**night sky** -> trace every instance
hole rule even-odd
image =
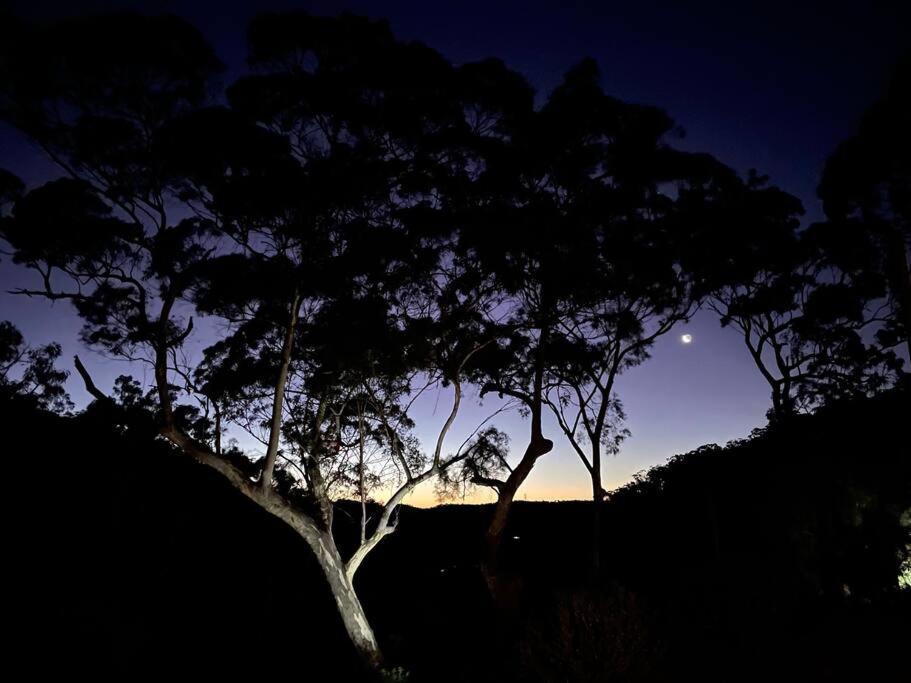
[[[601,66],[605,90],[621,99],[663,106],[688,133],[681,146],[709,152],[741,172],[753,166],[805,202],[807,223],[822,217],[814,192],[826,156],[855,126],[861,113],[879,95],[900,52],[911,47],[911,3],[855,2],[849,9],[836,3],[574,2],[435,1],[419,2],[11,2],[13,9],[28,18],[49,18],[82,9],[128,9],[179,14],[201,28],[227,66],[226,83],[244,69],[246,20],[257,10],[305,9],[315,14],[334,14],[344,10],[389,20],[397,37],[424,41],[457,64],[496,55],[524,74],[542,96],[558,83],[564,71],[585,55],[594,57]],[[617,458],[607,463],[605,485],[610,489],[628,480],[631,474],[703,444],[745,436],[764,421],[769,402],[767,388],[735,332],[721,329],[714,315],[704,312],[657,343],[651,360],[620,378],[618,390],[633,434]],[[143,372],[81,349],[77,339],[79,323],[67,305],[0,295],[0,319],[12,319],[31,343],[62,342],[66,360],[79,351],[100,385],[107,387],[118,374]],[[558,443],[553,453],[541,459],[518,497],[530,499],[589,498],[591,488],[586,472],[552,423],[545,433]],[[44,158],[13,131],[0,125],[0,162],[34,186],[55,173]],[[449,407],[446,390],[419,405],[419,434],[428,446]],[[498,422],[512,437],[513,449],[524,450],[528,426],[516,415]],[[5,260],[0,266],[2,290],[34,281]],[[462,437],[453,437],[455,447],[485,412],[474,400],[461,416]],[[77,405],[85,405],[89,396],[72,377],[68,388]],[[435,501],[428,485],[407,502],[430,505]],[[694,336],[689,346],[679,342],[684,331]]]

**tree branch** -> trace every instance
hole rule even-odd
[[[96,385],[78,356],[79,355],[74,355],[74,364],[77,371],[82,378],[86,389],[96,400],[104,402],[113,401],[112,399],[99,389]]]

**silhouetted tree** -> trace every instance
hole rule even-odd
[[[742,336],[751,358],[771,388],[772,416],[778,419],[838,397],[868,395],[890,385],[898,365],[895,355],[869,339],[887,319],[880,301],[885,292],[882,279],[864,270],[848,271],[838,265],[832,231],[815,226],[799,232],[799,216],[804,212],[799,201],[752,172],[745,181],[731,177],[705,191],[694,190],[683,196],[683,202],[693,202],[695,211],[705,211],[704,226],[709,242],[694,241],[707,254],[710,243],[715,248],[705,285],[713,291],[707,303],[720,317],[721,324],[736,329]]]
[[[60,344],[52,343],[37,347],[28,347],[20,331],[10,321],[0,321],[0,389],[4,394],[25,397],[41,409],[60,413],[72,409],[73,405],[64,387],[68,373],[54,367],[61,353]]]
[[[567,156],[575,161],[578,180],[562,191],[561,208],[589,234],[584,245],[585,254],[575,254],[575,260],[587,268],[584,283],[576,283],[571,297],[561,306],[555,333],[553,364],[544,387],[545,402],[590,476],[593,505],[592,565],[596,573],[600,568],[603,455],[616,454],[628,431],[621,426],[625,418],[620,400],[614,393],[615,381],[622,372],[647,360],[654,341],[691,316],[704,293],[701,283],[706,275],[684,263],[686,251],[702,216],[676,199],[690,187],[700,187],[731,172],[707,155],[683,153],[672,148],[668,139],[676,132],[673,121],[660,108],[623,104],[603,94],[597,82],[597,72],[586,64],[568,80],[556,104],[575,126],[561,121],[561,129],[576,128],[578,137],[565,146]]]
[[[218,471],[243,495],[293,528],[316,553],[353,643],[371,666],[381,665],[380,649],[353,587],[354,574],[367,554],[394,529],[394,510],[409,491],[470,454],[474,441],[447,457],[442,445],[459,409],[464,367],[489,338],[476,296],[458,281],[466,271],[446,263],[448,195],[457,195],[466,167],[457,149],[468,129],[462,103],[452,97],[453,69],[428,47],[396,42],[385,25],[347,16],[336,20],[296,15],[266,15],[250,26],[252,74],[228,90],[230,109],[207,106],[206,95],[219,64],[196,31],[176,19],[122,15],[69,22],[43,30],[19,27],[4,56],[3,114],[44,148],[68,176],[37,188],[19,200],[2,230],[18,261],[42,274],[42,288],[21,293],[72,301],[83,319],[85,342],[154,367],[159,432],[195,460]],[[361,543],[345,561],[332,535],[333,485],[346,477],[346,451],[367,447],[366,421],[372,422],[370,439],[400,471],[399,481],[369,533],[363,517]],[[454,389],[453,407],[426,459],[408,439],[406,399],[420,371],[429,385],[442,382]],[[256,472],[221,450],[222,419],[262,433],[266,453]],[[193,311],[227,322],[227,332],[198,363],[182,350],[194,329]],[[194,396],[215,410],[216,422],[190,416],[180,397]],[[359,457],[356,490],[365,499],[368,476]],[[77,361],[90,392],[102,402],[108,400]],[[353,419],[358,437],[350,442]]]
[[[881,337],[883,343],[894,344],[903,339],[911,356],[911,274],[909,270],[911,243],[911,133],[908,123],[911,118],[911,56],[906,55],[897,66],[886,94],[865,113],[855,134],[838,146],[827,161],[818,192],[829,220],[829,226],[841,243],[839,265],[850,272],[878,273],[885,279],[894,313]]]
[[[602,453],[615,451],[624,435],[620,405],[612,391],[618,373],[645,360],[652,342],[692,313],[698,301],[696,276],[681,267],[682,248],[693,229],[687,216],[682,216],[673,196],[683,185],[704,183],[725,168],[705,155],[684,154],[671,148],[666,138],[675,131],[673,123],[660,109],[624,103],[602,93],[595,64],[588,59],[570,71],[540,109],[518,109],[507,143],[486,150],[479,187],[491,197],[466,226],[461,247],[496,278],[502,295],[501,322],[507,331],[498,357],[490,356],[484,390],[516,399],[530,418],[530,439],[523,457],[514,467],[494,456],[465,463],[463,477],[495,490],[499,499],[487,535],[487,571],[489,583],[494,584],[497,553],[513,498],[538,458],[550,451],[553,443],[542,434],[542,412],[550,407],[591,477],[594,501],[602,500]],[[598,511],[595,507],[594,538],[599,538]],[[593,560],[598,566],[599,543],[593,542]]]

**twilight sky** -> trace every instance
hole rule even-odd
[[[300,8],[316,14],[334,14],[344,10],[388,20],[398,37],[424,41],[457,64],[496,55],[524,74],[542,95],[558,83],[564,71],[585,55],[594,57],[601,67],[604,87],[613,96],[664,107],[688,133],[682,146],[707,151],[741,172],[753,166],[804,201],[809,223],[821,215],[814,193],[823,162],[833,147],[852,131],[861,113],[880,93],[891,69],[911,35],[911,3],[856,2],[849,8],[830,2],[581,2],[438,0],[285,2],[240,0],[222,2],[151,0],[140,1],[50,2],[13,0],[12,9],[31,19],[49,18],[81,10],[120,9],[177,13],[200,27],[228,67],[227,83],[244,68],[246,22],[255,11]],[[769,393],[735,332],[720,329],[717,318],[706,311],[656,344],[651,360],[621,377],[618,388],[633,435],[606,467],[605,488],[621,485],[634,473],[699,445],[743,436],[764,423]],[[119,373],[143,373],[79,348],[78,321],[68,306],[0,294],[0,318],[14,321],[32,344],[61,341],[67,361],[78,350],[100,386],[108,386]],[[589,497],[588,476],[552,422],[546,432],[556,443],[555,451],[541,459],[519,495],[530,500]],[[55,173],[47,161],[14,131],[0,124],[0,162],[34,186]],[[448,410],[449,394],[445,392],[418,405],[419,434],[428,446]],[[493,405],[470,400],[457,425],[454,448]],[[524,450],[527,425],[516,415],[496,422],[511,435],[514,450]],[[1,290],[31,282],[29,275],[5,261],[0,264]],[[406,502],[422,505],[434,504],[432,488],[426,484]],[[80,384],[71,378],[69,390],[78,406],[89,400]],[[679,342],[684,331],[694,336],[689,346]],[[471,500],[490,500],[483,492]]]

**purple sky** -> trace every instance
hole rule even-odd
[[[229,67],[228,79],[243,68],[246,21],[256,9],[302,8],[321,15],[346,11],[388,18],[397,36],[424,41],[457,63],[490,56],[501,57],[544,94],[559,81],[563,72],[581,57],[593,56],[601,66],[605,90],[619,98],[663,106],[688,133],[683,146],[710,152],[741,172],[753,166],[805,202],[808,222],[821,217],[814,192],[825,157],[854,127],[862,111],[878,96],[911,31],[911,3],[856,3],[849,9],[836,3],[578,2],[433,1],[363,2],[42,2],[11,2],[14,9],[31,18],[52,17],[80,8],[125,8],[180,14],[200,27]],[[721,329],[714,315],[704,312],[657,343],[651,360],[622,377],[618,387],[633,435],[606,468],[605,485],[610,488],[625,482],[632,473],[703,444],[744,436],[764,423],[769,393],[735,332]],[[77,338],[79,324],[68,306],[2,295],[0,317],[17,323],[31,343],[60,340],[67,358],[78,350],[103,387],[123,372],[143,372],[80,349]],[[541,460],[520,494],[529,499],[587,497],[588,477],[567,444],[558,439],[555,451]],[[0,165],[15,171],[30,184],[41,183],[52,171],[47,161],[13,131],[0,125]],[[420,434],[428,445],[448,406],[449,395],[442,395],[437,406],[431,397],[418,406]],[[515,415],[498,422],[513,437],[514,449],[523,450],[527,426]],[[5,262],[0,265],[2,290],[29,282],[29,276]],[[472,404],[459,420],[465,432],[484,411]],[[88,400],[83,388],[71,380],[70,391],[78,406]],[[415,493],[409,503],[431,504],[430,489]],[[683,331],[693,334],[693,344],[680,343]],[[549,435],[556,437],[556,425],[550,424]]]

